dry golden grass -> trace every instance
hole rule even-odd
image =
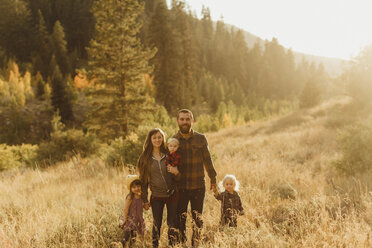
[[[219,204],[208,190],[206,195],[204,217],[203,241],[200,247],[372,247],[371,231],[372,223],[372,193],[356,180],[347,180],[337,177],[330,168],[329,163],[338,156],[336,145],[336,130],[325,126],[327,114],[315,114],[328,109],[330,104],[300,114],[304,117],[288,121],[288,116],[225,130],[207,135],[215,160],[219,180],[227,173],[235,174],[241,183],[240,193],[246,214],[239,218],[239,225],[237,229],[219,230]],[[67,163],[60,164],[40,172],[28,169],[3,172],[0,176],[0,247],[110,247],[114,241],[120,240],[121,231],[117,226],[127,191],[124,179],[129,170],[121,168],[107,168],[99,158],[84,159],[76,158]],[[147,230],[143,245],[148,248],[151,243],[151,211],[146,211],[145,216]],[[346,181],[352,189],[347,195],[338,190]],[[161,246],[166,247],[166,228],[164,228]],[[139,241],[136,246],[142,247]]]

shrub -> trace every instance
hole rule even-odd
[[[368,111],[352,101],[350,103],[350,98],[339,99],[335,104],[334,101],[330,101],[330,104],[324,104],[323,108],[327,115],[324,124],[325,127],[332,129],[337,128],[341,128],[355,123],[360,118],[364,118],[369,115]]]
[[[36,159],[36,152],[38,148],[37,145],[31,145],[27,144],[27,145],[22,144],[21,146],[8,146],[4,144],[1,144],[0,147],[0,171],[13,168],[17,168],[26,165],[32,165]]]
[[[49,138],[49,134],[51,131],[51,122],[53,114],[53,111],[47,102],[33,101],[28,101],[24,107],[18,106],[0,106],[0,143],[5,143],[11,145],[18,145],[24,143],[30,143],[35,144]]]
[[[52,125],[54,130],[51,134],[51,140],[41,143],[39,147],[37,156],[38,160],[46,163],[51,164],[56,162],[65,160],[77,154],[83,157],[86,157],[98,151],[99,145],[98,140],[94,134],[84,134],[82,130],[70,129],[64,132],[64,125],[60,121],[60,117],[57,115],[55,115],[52,121]]]
[[[309,108],[315,106],[319,104],[321,100],[320,95],[321,91],[320,91],[318,83],[312,79],[306,83],[302,92],[299,99],[300,108]]]
[[[298,126],[311,120],[311,117],[308,115],[303,111],[297,111],[292,113],[291,113],[277,120],[271,127],[269,131],[270,132],[277,132],[294,126]]]
[[[341,148],[342,153],[342,157],[338,160],[333,163],[337,170],[342,173],[346,175],[351,176],[368,172],[371,172],[372,168],[372,155],[371,151],[372,143],[372,116],[366,120],[350,126],[342,133],[339,140],[339,144]]]
[[[198,116],[196,123],[195,121],[194,129],[198,131],[203,133],[206,132],[217,131],[219,128],[219,123],[217,119],[209,115],[201,114],[203,115]]]
[[[11,168],[16,168],[21,166],[21,162],[19,161],[19,157],[18,157],[11,151],[10,146],[6,146],[5,144],[1,144],[0,147],[0,158],[1,156],[0,163],[0,170],[10,169]]]
[[[106,164],[114,166],[121,165],[127,166],[128,165],[135,165],[138,158],[142,150],[142,145],[143,143],[139,141],[137,134],[131,134],[125,139],[122,137],[117,138],[109,144],[103,145],[99,151],[100,156],[106,163]]]
[[[345,114],[330,114],[332,115],[328,115],[324,123],[324,126],[327,128],[332,129],[341,128],[345,126],[347,126],[355,122],[356,120],[356,118],[354,116]]]
[[[22,164],[29,166],[34,166],[34,162],[36,161],[37,157],[38,146],[37,145],[25,144],[21,144],[23,145],[15,146],[11,146],[11,150],[15,156],[19,158]]]
[[[95,135],[91,134],[84,134],[81,130],[71,129],[66,131],[58,131],[51,134],[51,140],[40,144],[37,157],[39,161],[43,161],[50,164],[60,161],[66,160],[71,157],[77,154],[83,157],[93,154],[98,150],[99,144]]]
[[[165,108],[161,106],[156,106],[156,107],[153,112],[147,113],[144,117],[142,122],[138,127],[136,131],[135,131],[138,137],[139,142],[143,144],[148,133],[151,129],[156,128],[161,128],[165,133],[167,137],[169,137],[176,133],[178,129],[175,115],[173,118],[169,116]]]
[[[295,200],[297,195],[297,191],[288,183],[284,182],[277,182],[271,186],[271,193],[273,197],[278,197],[282,199],[290,199]]]
[[[242,113],[244,117],[244,121],[249,122],[247,121],[256,120],[263,118],[264,116],[263,112],[260,111],[257,107],[251,108],[250,108],[247,106],[246,106],[242,108]]]
[[[98,153],[100,157],[104,160],[106,164],[113,166],[122,165],[126,166],[135,165],[142,151],[143,144],[149,131],[154,128],[161,128],[165,132],[166,138],[171,136],[177,132],[177,127],[175,118],[171,118],[168,114],[165,108],[161,106],[157,106],[151,113],[148,113],[143,116],[143,122],[136,129],[135,133],[131,133],[126,137],[119,137],[107,144],[102,145]]]
[[[166,138],[170,137],[175,134],[178,130],[178,128],[176,128],[176,125],[172,126],[164,126],[156,122],[146,122],[146,123],[139,126],[136,131],[136,135],[138,136],[138,140],[141,144],[142,145],[144,143],[145,139],[146,138],[149,131],[154,128],[158,128],[162,129],[165,132]],[[174,122],[175,123],[176,123],[175,119]]]

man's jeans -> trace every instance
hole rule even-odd
[[[186,236],[186,228],[187,210],[189,202],[191,203],[191,209],[193,221],[192,228],[193,226],[192,244],[193,246],[197,244],[200,238],[200,232],[203,225],[202,214],[205,195],[205,188],[198,189],[190,190],[181,189],[179,192],[178,211],[178,215],[180,218],[179,228],[180,234],[180,242],[185,243],[187,239]]]
[[[153,247],[158,247],[159,245],[160,234],[164,207],[166,204],[167,212],[168,237],[168,242],[171,247],[175,244],[177,233],[176,225],[177,221],[177,204],[178,196],[174,196],[169,198],[151,198],[151,207],[153,215],[153,220],[152,239]]]

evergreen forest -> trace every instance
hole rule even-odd
[[[309,63],[304,59],[299,63],[295,63],[293,51],[282,46],[276,38],[248,48],[243,31],[224,23],[222,19],[216,22],[212,21],[210,10],[204,7],[200,18],[192,12],[184,1],[173,0],[170,6],[163,0],[0,0],[0,143],[9,159],[34,166],[34,160],[46,165],[68,158],[76,154],[83,156],[99,153],[113,163],[133,163],[146,133],[150,128],[161,127],[170,135],[176,131],[175,115],[180,108],[190,108],[194,113],[196,122],[195,128],[201,132],[216,131],[223,128],[250,123],[269,116],[285,113],[300,108],[312,107],[326,98],[346,89],[343,85],[351,70],[336,79],[330,77],[321,64]],[[9,166],[4,162],[0,169]],[[121,149],[118,156],[115,149]]]

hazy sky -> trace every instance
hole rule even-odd
[[[222,16],[225,23],[232,24],[264,39],[271,40],[272,36],[278,38],[280,44],[295,51],[298,51],[310,54],[347,59],[358,54],[362,47],[372,43],[372,0],[186,0],[190,7],[200,16],[202,5],[207,6],[210,8],[213,21],[219,20]],[[172,0],[167,0],[169,4]]]

